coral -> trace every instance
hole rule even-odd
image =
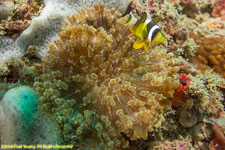
[[[219,17],[223,20],[225,20],[225,0],[216,0],[216,2],[213,9],[212,14],[213,17]]]
[[[180,84],[179,85],[179,86],[176,90],[173,96],[172,101],[174,107],[178,107],[180,106],[182,102],[186,100],[183,96],[184,90],[185,92],[188,88],[190,84],[190,80],[188,76],[185,74],[181,74],[178,79]]]
[[[9,70],[6,64],[2,62],[0,62],[0,76],[7,75],[8,75],[10,71]]]
[[[161,124],[164,120],[164,113],[171,108],[171,103],[168,99],[172,97],[175,90],[179,85],[179,81],[176,80],[179,67],[172,53],[167,53],[163,47],[157,46],[148,53],[133,49],[132,46],[135,40],[135,36],[129,31],[129,26],[125,24],[128,16],[121,18],[121,14],[113,9],[106,9],[103,4],[91,8],[78,10],[78,13],[73,15],[66,21],[59,34],[59,39],[55,40],[55,43],[49,43],[50,50],[45,61],[44,59],[41,64],[36,64],[35,67],[39,76],[35,80],[34,86],[41,96],[39,100],[44,111],[52,115],[54,119],[58,121],[64,135],[64,140],[71,141],[78,139],[80,144],[85,143],[91,147],[97,142],[100,147],[104,146],[107,149],[118,149],[128,147],[128,142],[122,135],[132,140],[143,139],[147,139],[148,132],[152,132],[156,129],[161,127]]]
[[[197,74],[193,75],[189,74],[189,77],[191,81],[190,85],[188,89],[185,93],[185,97],[187,98],[186,103],[182,105],[190,109],[193,106],[198,110],[201,112],[205,111],[205,114],[216,114],[218,110],[219,109],[223,109],[223,106],[222,101],[225,99],[221,90],[217,85],[218,85],[225,80],[215,73],[208,71],[203,74],[201,72],[197,72]]]
[[[210,149],[213,150],[224,150],[225,146],[225,137],[222,130],[221,130],[219,126],[215,121],[213,124],[213,129],[215,134],[215,138],[210,142]]]
[[[149,149],[150,150],[150,149],[165,150],[188,150],[193,149],[192,144],[191,146],[191,142],[186,139],[181,139],[181,140],[165,141],[157,143],[156,142],[154,147]]]
[[[204,72],[206,70],[213,68],[215,72],[219,73],[221,76],[225,78],[225,68],[224,64],[225,60],[224,61],[225,55],[225,38],[223,37],[206,37],[198,35],[195,34],[191,32],[190,35],[190,37],[194,39],[195,41],[199,46],[200,47],[196,48],[196,57],[194,57],[192,61],[197,64],[198,64],[197,67],[198,68]]]
[[[190,84],[190,78],[186,75],[188,74],[184,74],[184,73],[180,75],[178,79],[180,83],[178,88],[176,90],[174,94],[173,95],[172,102],[174,107],[179,107],[181,104],[182,103],[187,100],[186,99],[184,96],[183,97],[185,90],[186,92]],[[183,69],[182,66],[181,69]]]
[[[178,79],[180,83],[178,88],[177,89],[178,94],[181,94],[179,95],[183,94],[184,91],[187,90],[190,84],[190,80],[188,76],[185,74],[181,74]]]
[[[176,8],[179,14],[180,13],[178,18],[176,22],[178,23],[173,26],[172,25],[173,28],[184,29],[189,32],[190,31],[194,31],[195,33],[200,32],[202,35],[207,36],[223,36],[225,31],[224,29],[221,29],[224,23],[220,18],[213,18],[211,15],[213,8],[215,4],[215,0],[170,0],[169,4]],[[167,8],[171,11],[173,9],[169,8]],[[170,30],[171,26],[169,26],[169,29],[166,30]],[[186,14],[185,16],[180,14]],[[176,32],[174,33],[180,33],[178,32],[180,31]],[[167,25],[166,28],[168,28],[168,27]],[[174,22],[174,21],[175,20],[171,21]]]
[[[2,99],[2,98],[5,94],[6,92],[12,88],[13,88],[17,87],[21,85],[20,81],[19,81],[15,83],[7,83],[6,77],[3,81],[1,79],[0,82],[1,82],[0,87],[0,99]]]
[[[0,120],[1,144],[12,144],[10,145],[19,144],[60,144],[61,141],[59,132],[57,130],[57,125],[49,118],[38,111],[38,100],[37,102],[39,96],[37,94],[34,90],[27,86],[20,86],[7,91],[0,103]]]
[[[224,23],[223,22],[215,21],[210,23],[207,25],[211,28],[214,28],[215,30],[224,28]]]
[[[192,0],[181,0],[180,3],[180,5],[184,7],[182,11],[183,11],[183,13],[187,14],[187,16],[191,17],[195,17],[195,13],[199,12],[198,11],[196,6],[197,4]]]
[[[0,60],[5,62],[9,60],[11,57],[20,58],[26,53],[27,49],[30,45],[34,45],[38,46],[39,50],[36,54],[39,58],[45,58],[46,54],[48,50],[48,42],[50,42],[57,38],[57,34],[60,30],[60,26],[64,23],[63,22],[66,18],[66,16],[70,15],[75,12],[80,8],[91,6],[93,5],[94,1],[92,0],[82,1],[84,0],[44,0],[44,7],[41,12],[39,16],[32,18],[29,27],[20,34],[20,36],[15,39],[10,38],[5,36],[0,36]],[[107,2],[107,7],[112,8],[114,7],[124,13],[127,7],[131,0],[126,0],[122,1],[118,0],[98,0],[94,2]],[[19,31],[25,27],[20,24],[19,20]]]
[[[154,1],[152,0],[143,1],[139,0],[133,0],[132,3],[131,7],[136,10],[140,13],[143,13],[146,9],[148,12],[152,12],[152,10],[154,6]]]
[[[6,63],[2,63],[2,67],[0,70],[2,71],[0,75],[1,79],[3,79],[5,78],[8,83],[14,83],[20,81],[24,84],[28,85],[32,85],[35,76],[35,72],[30,68],[32,68],[32,64],[35,62],[39,62],[41,61],[32,60],[32,61],[30,60],[29,55],[31,55],[27,53],[22,59],[11,59]],[[31,50],[30,53],[32,50],[31,48]]]
[[[42,0],[33,0],[19,1],[17,0],[13,2],[8,1],[4,2],[2,7],[6,9],[5,11],[10,11],[8,12],[9,13],[5,12],[5,20],[1,20],[0,26],[3,28],[0,31],[1,33],[5,33],[2,35],[13,37],[11,38],[15,38],[17,37],[30,25],[30,21],[34,16],[38,16],[44,5]],[[13,13],[10,12],[11,9],[13,9]]]
[[[187,17],[194,18],[197,20],[199,20],[199,17],[205,16],[209,16],[210,12],[211,13],[213,5],[214,5],[214,1],[212,0],[170,0],[170,4],[171,3],[181,12],[187,15]]]
[[[35,73],[32,68],[33,68],[33,63],[41,62],[33,57],[34,54],[37,49],[37,47],[33,46],[31,46],[27,49],[29,49],[22,59],[11,59],[7,62],[0,62],[0,100],[6,92],[12,88],[14,88],[21,85],[25,85],[32,86],[34,81]]]

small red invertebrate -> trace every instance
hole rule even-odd
[[[190,80],[188,76],[185,74],[181,74],[179,78],[178,79],[180,83],[180,84],[176,91],[178,94],[182,95],[185,90],[187,90],[190,84]]]
[[[187,98],[183,97],[183,92],[188,89],[189,85],[190,85],[190,81],[189,77],[185,74],[181,74],[179,78],[178,79],[180,83],[178,88],[176,90],[173,96],[173,100],[172,101],[174,107],[179,107],[182,101],[185,101],[186,99]]]

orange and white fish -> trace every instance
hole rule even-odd
[[[142,15],[140,19],[135,18],[135,17],[132,12],[130,12],[129,17],[126,23],[127,24],[132,24],[130,28],[130,31],[138,37],[142,39],[137,40],[133,45],[133,48],[138,49],[144,47],[145,51],[148,52],[149,52],[149,43],[161,43],[166,41],[166,39],[162,32],[160,31],[160,27],[156,24],[159,20],[159,18],[154,18],[154,20],[146,10]]]

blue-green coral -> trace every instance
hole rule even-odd
[[[19,86],[8,91],[0,102],[0,120],[1,140],[1,144],[30,144],[28,145],[37,144],[61,144],[61,136],[55,123],[49,118],[43,114],[40,113],[38,109],[38,101],[39,95],[31,88],[27,86]]]

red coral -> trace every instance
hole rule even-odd
[[[176,90],[173,96],[172,103],[174,107],[179,107],[182,102],[185,101],[187,100],[185,99],[187,98],[183,97],[183,92],[188,89],[189,85],[190,85],[190,81],[189,77],[185,74],[181,74],[179,78],[178,79],[180,83],[179,86]]]
[[[179,78],[178,79],[180,83],[180,84],[176,91],[178,94],[182,95],[185,90],[187,90],[190,84],[190,80],[188,76],[185,74],[181,74]]]
[[[223,20],[225,20],[225,0],[217,0],[217,1],[213,9],[212,14],[213,17],[219,17]]]

